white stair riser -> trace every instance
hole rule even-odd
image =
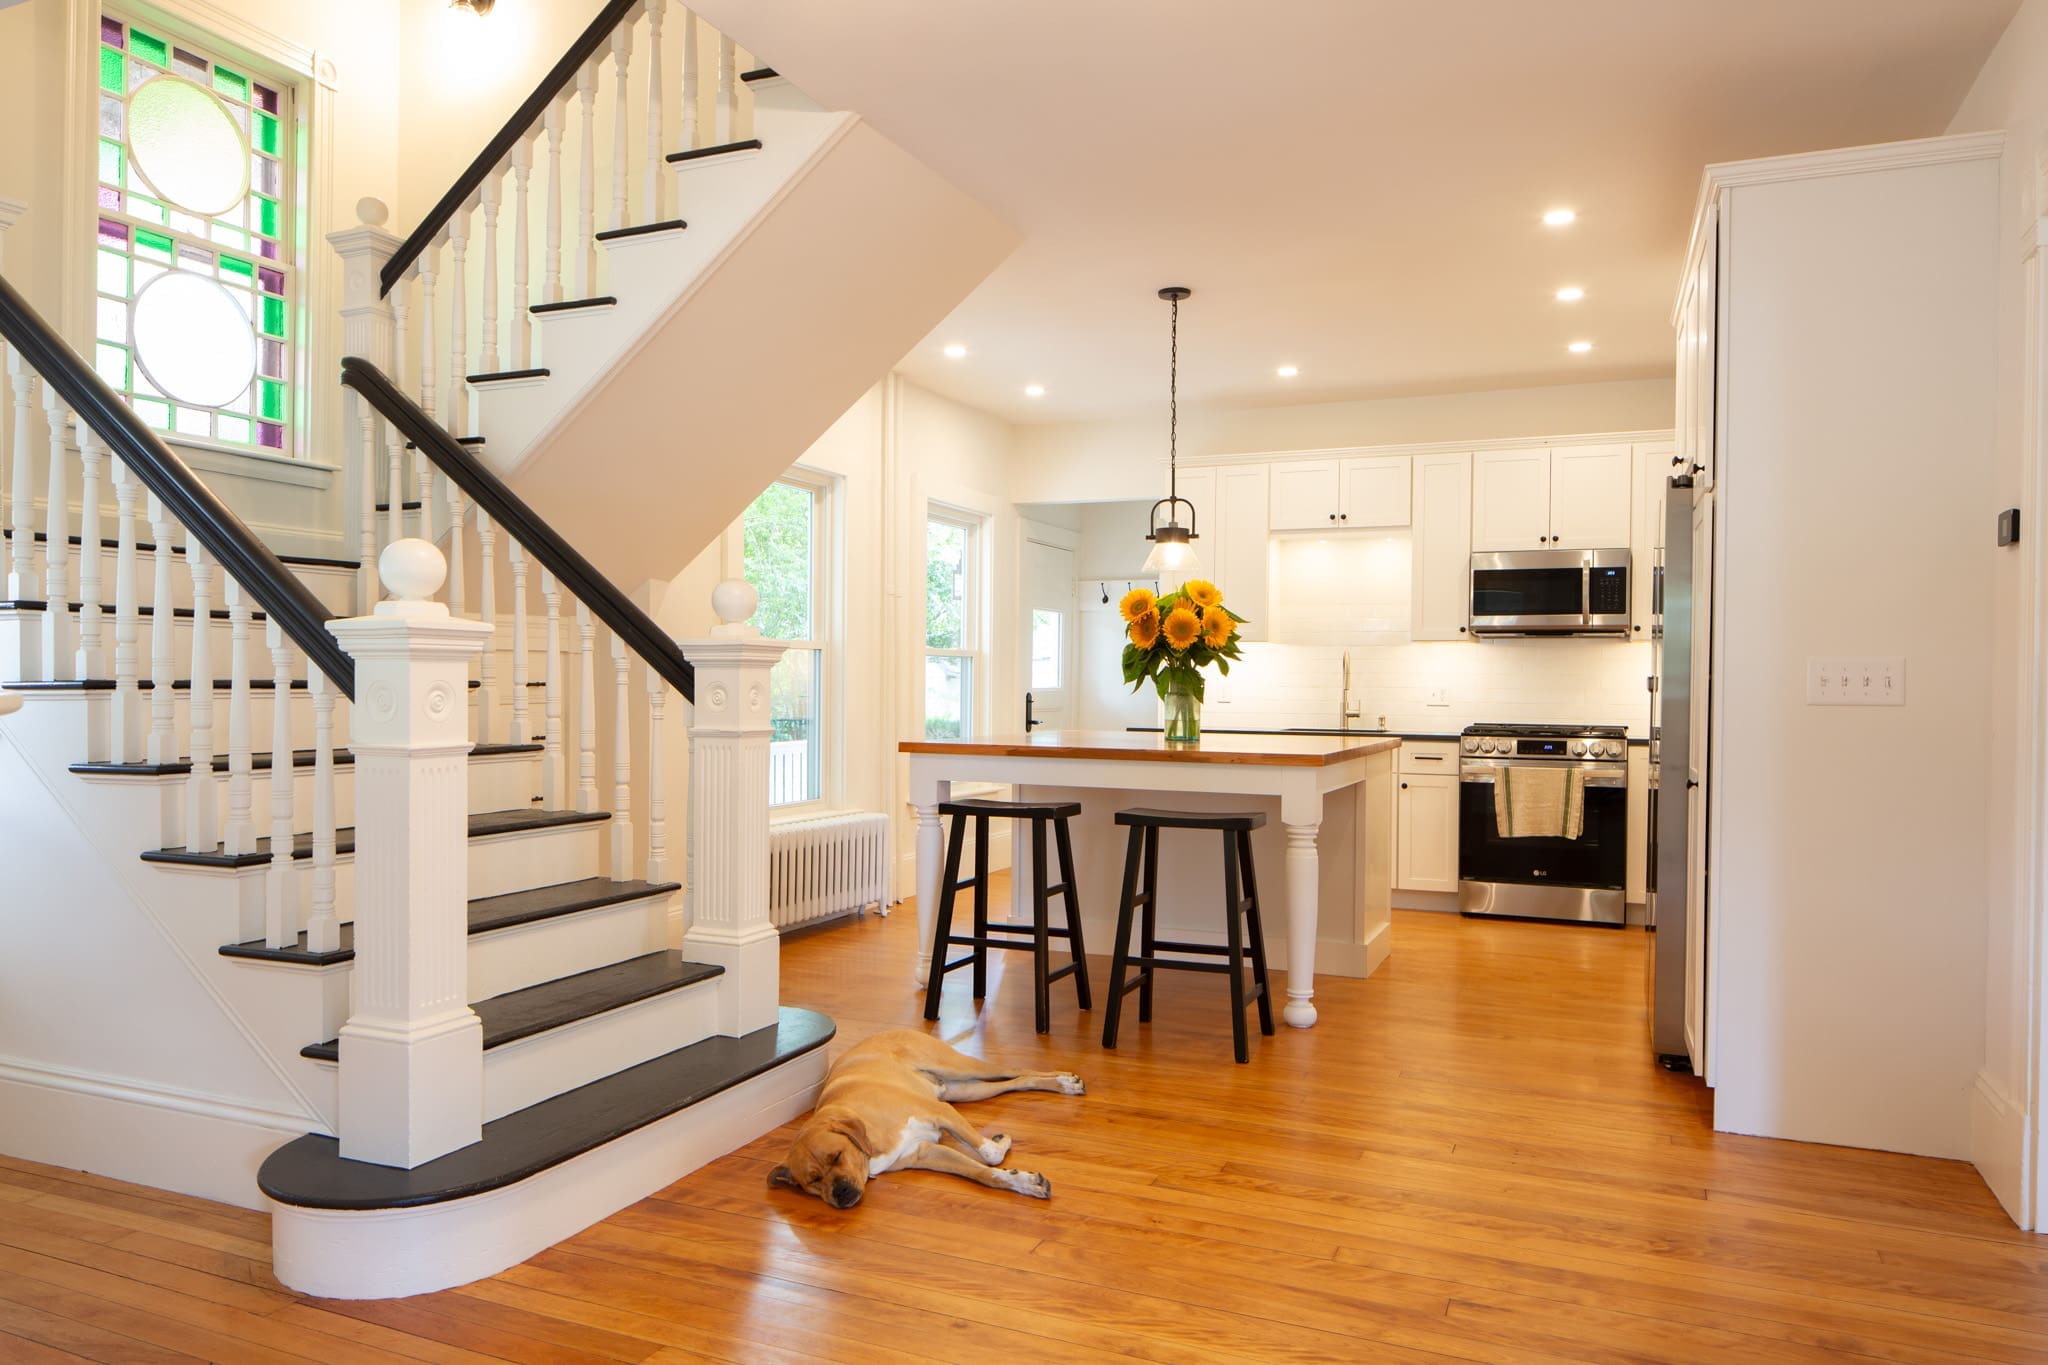
[[[473,935],[468,940],[469,995],[479,1000],[657,951],[667,946],[669,897],[659,896]]]
[[[486,1122],[703,1039],[717,1030],[718,992],[726,977],[717,977],[485,1052],[484,1098]]]
[[[598,821],[469,840],[468,897],[474,899],[605,875],[608,856],[605,843],[608,822]]]

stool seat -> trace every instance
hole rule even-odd
[[[1075,818],[1081,814],[1083,808],[1080,802],[1044,802],[1010,801],[977,798],[942,802],[937,811],[943,816],[976,816],[1030,820]]]
[[[1134,808],[1117,812],[1114,823],[1121,826],[1236,832],[1262,828],[1267,821],[1264,812],[1202,812],[1149,808]]]

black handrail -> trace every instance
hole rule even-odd
[[[381,272],[381,295],[387,295],[454,216],[478,191],[488,176],[497,170],[519,140],[524,137],[587,61],[596,56],[625,17],[638,7],[642,0],[610,0],[544,78],[408,237]]]
[[[306,586],[101,379],[61,339],[47,323],[5,279],[0,279],[0,334],[126,466],[301,650],[346,698],[354,699],[354,662],[325,627],[332,614]],[[97,553],[98,547],[85,546],[85,553]]]
[[[520,545],[681,695],[694,703],[695,670],[673,639],[565,540],[529,505],[392,383],[378,367],[366,360],[348,356],[342,363],[342,385],[355,390]]]

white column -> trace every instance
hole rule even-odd
[[[491,625],[454,618],[432,598],[446,572],[446,561],[435,546],[405,539],[385,549],[378,571],[397,599],[378,603],[373,615],[329,623],[330,631],[355,661],[357,702],[351,717],[351,747],[356,757],[357,909],[351,1016],[340,1032],[340,1153],[347,1158],[410,1168],[479,1141],[483,1120],[481,1024],[467,1000],[467,683],[470,660],[488,644]]]
[[[769,917],[768,870],[770,672],[785,650],[745,623],[759,601],[754,588],[740,580],[726,580],[714,591],[713,604],[721,623],[708,638],[683,643],[683,649],[696,665],[696,695],[691,727],[688,844],[692,918],[682,948],[687,959],[723,966],[719,1032],[737,1037],[775,1024],[779,1016],[779,934]]]
[[[1317,844],[1321,815],[1319,798],[1313,811],[1289,809],[1293,803],[1283,801],[1283,820],[1286,839],[1287,907],[1288,927],[1287,1002],[1282,1013],[1286,1023],[1301,1030],[1315,1026],[1318,1012],[1312,1003],[1318,923],[1319,884],[1319,860]]]
[[[357,203],[358,226],[328,234],[327,241],[342,261],[342,354],[365,359],[389,374],[394,365],[395,325],[391,310],[381,294],[381,272],[402,243],[400,239],[382,228],[389,210],[380,200],[365,198]],[[376,498],[378,456],[374,421],[366,403],[361,403],[359,424],[343,423],[343,448],[352,465],[344,485],[358,505],[354,508],[359,568],[358,607],[366,610],[379,594],[374,570],[377,556]]]

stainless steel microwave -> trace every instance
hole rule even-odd
[[[1471,633],[1478,637],[1554,635],[1627,635],[1630,627],[1630,553],[1626,548],[1598,550],[1546,550],[1476,553],[1471,558]]]

